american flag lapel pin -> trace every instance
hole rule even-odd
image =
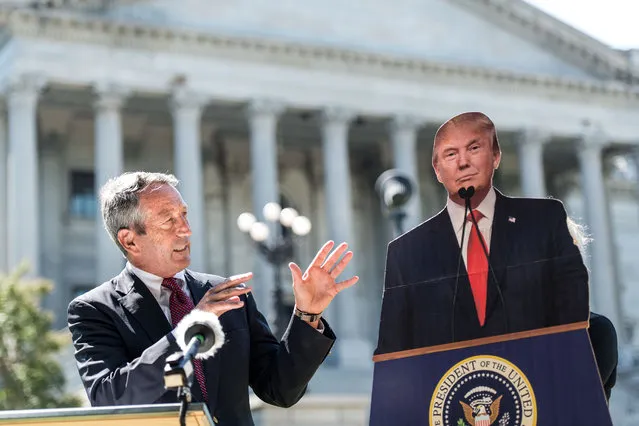
[[[509,222],[512,223],[516,223],[516,218],[512,216],[509,216],[508,219]]]

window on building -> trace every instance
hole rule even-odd
[[[83,171],[71,171],[70,180],[70,199],[69,212],[70,216],[78,218],[87,218],[94,219],[97,213],[97,200],[95,192],[95,177],[93,172]]]

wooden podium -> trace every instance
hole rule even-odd
[[[590,425],[607,426],[612,424],[587,331],[588,322],[583,322],[456,343],[378,355],[374,357],[375,364],[370,417],[370,426],[427,426],[503,426]]]
[[[179,426],[179,414],[180,404],[158,404],[156,405],[118,406],[108,407],[58,409],[26,410],[0,411],[0,425],[26,425],[33,426],[37,425],[56,426],[70,425],[75,426],[144,426],[148,425],[169,426]],[[214,425],[207,408],[203,403],[191,403],[186,416],[186,424],[190,426],[210,426]]]

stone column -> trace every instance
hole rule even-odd
[[[61,249],[64,245],[63,232],[63,216],[66,206],[63,190],[64,186],[63,181],[66,175],[62,165],[62,161],[64,157],[64,142],[58,133],[53,132],[43,137],[40,161],[40,179],[41,185],[40,198],[45,208],[41,209],[42,241],[42,254],[41,272],[44,277],[53,281],[55,286],[54,290],[46,297],[45,306],[54,313],[53,327],[58,329],[66,326],[66,310],[69,299],[69,284],[63,280],[63,258]]]
[[[527,197],[541,198],[547,196],[545,181],[543,158],[543,147],[550,139],[550,135],[538,129],[533,129],[529,128],[523,130],[518,134],[516,139],[519,151],[519,159],[521,179],[522,194]]]
[[[191,269],[204,272],[208,269],[207,254],[207,230],[205,214],[201,135],[201,112],[207,101],[204,97],[185,87],[176,87],[173,92],[170,104],[174,122],[174,167],[176,175],[180,182],[179,189],[188,207],[188,218],[193,233],[191,237]]]
[[[612,251],[612,231],[609,224],[605,185],[602,162],[602,150],[608,142],[606,136],[599,128],[587,128],[581,137],[578,146],[578,154],[581,172],[582,191],[584,196],[587,222],[593,241],[590,246],[591,260],[590,288],[593,295],[593,309],[602,314],[606,315],[613,323],[618,331],[622,331],[620,319],[620,313],[617,301],[617,285],[615,281],[614,262]]]
[[[36,118],[38,96],[45,83],[44,79],[38,75],[23,75],[11,80],[7,88],[9,161],[7,177],[8,189],[8,230],[8,268],[13,269],[23,261],[29,262],[28,276],[38,276],[40,272],[40,239],[38,187],[38,148]]]
[[[413,181],[414,187],[414,191],[410,201],[405,207],[407,215],[404,222],[404,230],[406,231],[418,225],[422,220],[420,184],[419,183],[418,156],[416,144],[417,142],[417,132],[422,124],[422,120],[416,117],[403,115],[403,116],[394,116],[389,125],[389,132],[391,137],[394,159],[394,168],[404,172]]]
[[[95,190],[97,199],[99,200],[100,188],[110,179],[120,175],[123,171],[123,144],[121,114],[121,107],[129,93],[125,88],[111,84],[95,86],[95,99],[94,103],[95,119]],[[125,260],[122,254],[104,228],[101,212],[98,207],[96,218],[96,284],[101,283],[118,274],[123,268]]]
[[[249,120],[252,181],[252,196],[253,212],[258,220],[265,222],[262,211],[265,204],[269,202],[280,202],[278,169],[277,126],[278,118],[284,110],[283,104],[276,101],[263,99],[252,101],[248,106],[247,112]],[[258,254],[256,262],[256,276],[259,280],[259,285],[255,285],[261,304],[261,308],[270,323],[274,324],[276,313],[274,307],[275,271],[262,256]],[[270,224],[270,230],[269,245],[274,243],[277,230],[275,224]]]
[[[635,146],[632,150],[632,154],[631,155],[634,162],[635,174],[635,181],[636,197],[639,203],[639,146]],[[639,52],[638,55],[639,57]]]
[[[6,115],[6,108],[3,102],[0,106],[0,274],[3,272],[8,272],[8,253],[7,226],[8,204],[7,191],[8,187],[7,183],[8,153]]]
[[[336,108],[327,108],[322,113],[322,129],[325,197],[327,217],[328,237],[337,243],[347,242],[352,250],[355,246],[355,238],[353,230],[353,205],[351,193],[351,183],[348,144],[348,134],[350,124],[355,115],[352,111]],[[356,288],[351,288],[344,291],[337,296],[334,302],[337,308],[337,319],[333,322],[337,325],[340,338],[337,350],[340,365],[347,368],[361,368],[367,365],[372,352],[370,343],[364,339],[362,328],[359,301]],[[339,279],[357,274],[356,257]]]

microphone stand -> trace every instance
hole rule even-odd
[[[191,360],[186,358],[181,352],[176,352],[167,358],[164,375],[165,387],[167,390],[176,389],[178,400],[181,404],[179,414],[179,422],[180,426],[186,426],[185,419],[189,404],[192,400],[191,388],[193,376],[193,365]]]
[[[467,219],[466,221],[467,212],[471,209],[470,200],[475,191],[473,186],[466,188],[462,188],[458,191],[458,195],[465,200],[464,219],[462,227],[462,232],[460,246],[460,252],[458,258],[457,269],[453,297],[452,311],[451,328],[451,341],[455,343],[455,313],[458,288],[460,271],[465,233]]]
[[[391,213],[390,216],[392,219],[395,227],[396,235],[398,236],[403,234],[404,232],[403,225],[403,221],[406,217],[407,215],[403,210],[399,210]]]
[[[179,422],[180,426],[186,426],[186,421],[185,419],[189,404],[192,400],[191,388],[193,380],[193,360],[199,349],[204,339],[202,335],[198,334],[192,337],[184,354],[177,352],[168,357],[165,365],[164,374],[165,387],[167,390],[172,389],[177,389],[177,397],[181,404],[179,414]]]
[[[179,422],[180,426],[186,426],[186,422],[185,418],[188,410],[188,407],[192,399],[191,391],[189,386],[183,386],[178,388],[178,399],[181,403],[179,414]]]

